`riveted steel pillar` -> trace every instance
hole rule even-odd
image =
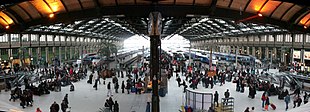
[[[160,43],[161,25],[162,17],[161,19],[161,14],[158,12],[151,12],[149,16],[149,24],[148,31],[150,38],[150,57],[151,55],[150,64],[150,73],[151,77],[150,78],[152,81],[152,112],[160,112],[159,98],[158,81],[160,77],[160,65],[159,61],[160,49],[161,43]]]

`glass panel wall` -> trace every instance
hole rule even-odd
[[[19,34],[11,34],[11,42],[19,42]]]
[[[47,35],[47,41],[51,42],[52,40],[53,42],[53,36],[51,35]]]
[[[8,35],[5,34],[5,35],[0,36],[0,42],[8,42]]]
[[[28,42],[29,40],[28,34],[22,34],[22,42]]]
[[[42,35],[39,37],[41,42],[47,41],[46,40],[46,35]]]
[[[38,40],[38,35],[32,34],[31,35],[31,41],[33,42],[37,42]]]

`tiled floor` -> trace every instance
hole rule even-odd
[[[72,92],[69,92],[69,87],[63,87],[61,92],[52,92],[48,95],[38,96],[34,96],[34,107],[26,107],[25,109],[21,109],[19,105],[19,101],[13,102],[9,101],[10,92],[0,92],[0,109],[4,105],[10,105],[26,112],[35,112],[36,107],[40,107],[44,112],[48,112],[51,104],[55,101],[60,104],[65,94],[69,93],[69,106],[73,108],[71,112],[97,112],[103,105],[107,96],[106,86],[101,84],[97,91],[91,87],[94,85],[87,84],[86,79],[79,82],[74,83],[76,91]],[[235,112],[243,112],[246,107],[250,107],[254,106],[256,108],[256,112],[261,112],[261,102],[260,98],[263,92],[257,92],[255,99],[248,99],[248,91],[247,87],[244,93],[240,93],[235,91],[235,84],[230,83],[226,83],[224,86],[215,85],[213,89],[206,89],[199,85],[198,90],[201,91],[214,93],[214,91],[218,91],[220,95],[220,99],[223,95],[225,90],[230,88],[231,96],[235,98]],[[160,97],[160,108],[161,112],[178,112],[181,106],[184,102],[184,95],[182,92],[183,88],[179,88],[176,83],[175,78],[171,78],[168,82],[168,94],[164,97]],[[132,94],[124,94],[120,93],[116,94],[114,93],[113,99],[118,101],[120,106],[120,112],[144,112],[145,110],[147,97],[151,95],[145,94],[140,95]],[[271,96],[269,100],[277,106],[277,110],[270,110],[270,112],[283,112],[285,107],[284,100],[278,100],[276,96]],[[120,79],[119,81],[121,84],[121,81],[126,79]],[[289,107],[292,108],[292,102]],[[107,82],[111,81],[111,79],[108,79]]]

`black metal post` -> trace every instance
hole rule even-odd
[[[152,79],[152,112],[158,112],[160,111],[159,104],[158,84],[159,74],[159,52],[160,40],[160,36],[158,35],[153,35],[155,36],[150,36],[150,57],[151,55],[150,64],[150,72],[151,76],[150,79]]]

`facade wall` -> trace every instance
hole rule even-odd
[[[308,34],[274,34],[270,35],[252,35],[237,37],[212,38],[207,40],[192,40],[191,43],[193,48],[202,49],[209,49],[210,46],[217,46],[220,50],[218,51],[229,53],[234,53],[236,52],[234,48],[239,48],[238,50],[240,54],[244,54],[256,56],[258,58],[264,60],[271,60],[288,63],[295,61],[302,62],[302,63],[307,62],[310,64],[310,60],[305,60],[303,59],[304,55],[304,52],[310,52],[310,35]],[[296,50],[301,51],[300,55],[301,59],[294,59],[293,56],[293,51]]]
[[[84,37],[67,36],[57,35],[53,35],[31,34],[5,34],[0,36],[0,61],[9,60],[12,58],[15,59],[20,59],[22,54],[25,58],[32,58],[34,63],[41,61],[45,61],[51,63],[53,58],[57,58],[61,60],[61,61],[65,61],[79,58],[83,54],[88,53],[92,53],[97,52],[101,44],[104,40],[103,39]]]

